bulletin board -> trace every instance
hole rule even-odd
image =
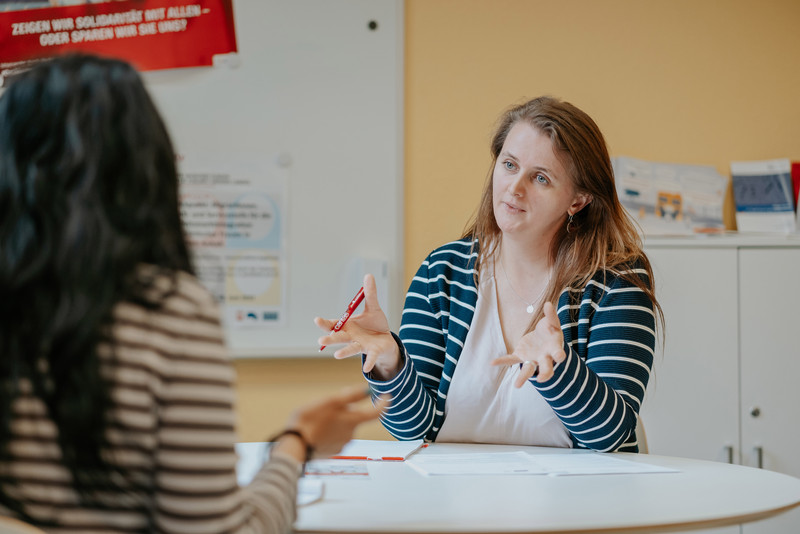
[[[240,0],[233,3],[238,52],[216,57],[214,67],[145,72],[145,81],[165,119],[179,157],[185,195],[202,200],[203,194],[195,194],[197,184],[225,188],[221,196],[240,206],[261,207],[261,215],[269,211],[269,225],[249,238],[251,259],[270,251],[274,278],[255,289],[265,298],[255,303],[252,324],[246,322],[248,314],[223,308],[228,344],[234,357],[291,357],[320,356],[316,342],[321,333],[312,321],[315,316],[337,318],[361,285],[363,274],[370,271],[377,278],[379,301],[395,330],[399,324],[404,284],[402,277],[402,178],[403,0]],[[274,313],[258,306],[269,300]],[[228,278],[226,286],[237,285]]]

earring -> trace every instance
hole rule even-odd
[[[566,226],[566,231],[569,235],[575,227],[575,225],[573,222],[573,214],[569,214],[568,219]]]

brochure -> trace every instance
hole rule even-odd
[[[772,160],[731,162],[731,171],[736,209],[736,221],[739,232],[792,233],[796,231],[796,217],[794,209],[795,202],[791,174],[791,163],[787,158]]]
[[[616,186],[620,201],[632,217],[639,225],[644,235],[680,235],[698,233],[721,233],[725,231],[723,219],[723,204],[728,182],[714,167],[708,166],[652,162],[626,157],[616,157],[613,161]]]

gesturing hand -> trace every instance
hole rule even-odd
[[[552,303],[546,302],[543,308],[544,316],[536,325],[534,330],[524,335],[517,344],[511,354],[492,360],[491,365],[502,365],[523,364],[513,386],[519,388],[539,371],[536,380],[543,383],[553,377],[554,364],[566,360],[566,354],[563,349],[563,334],[561,330],[561,325]]]
[[[355,404],[368,397],[369,393],[366,388],[346,389],[339,394],[324,400],[307,405],[297,410],[288,423],[288,428],[293,428],[300,432],[310,445],[314,448],[315,456],[322,457],[328,457],[339,452],[346,443],[352,438],[355,428],[360,424],[377,418],[385,410],[389,403],[388,397],[380,397],[374,406],[359,407]]]
[[[317,339],[320,345],[346,344],[345,346],[335,351],[333,355],[337,360],[365,353],[363,371],[368,374],[374,367],[378,378],[389,379],[398,372],[400,359],[399,350],[390,332],[387,317],[379,306],[375,279],[370,273],[363,278],[365,310],[360,314],[352,316],[339,332],[330,332],[337,321],[318,317],[313,320],[318,327],[329,333]]]

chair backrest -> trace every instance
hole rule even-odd
[[[639,449],[639,453],[647,454],[649,452],[645,430],[642,419],[639,415],[636,428],[636,435]]]
[[[45,534],[43,530],[41,530],[31,525],[10,517],[0,516],[0,534]]]

